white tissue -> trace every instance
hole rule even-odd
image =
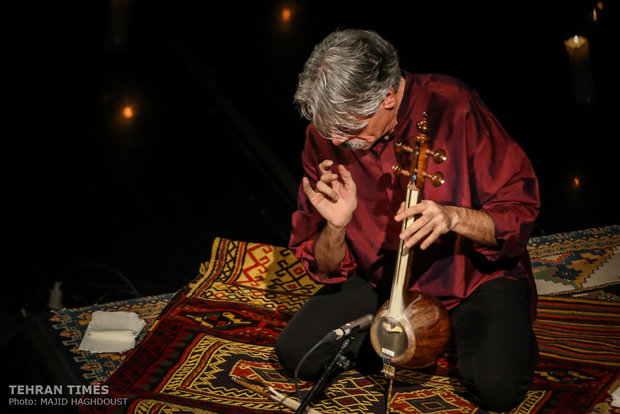
[[[618,387],[612,394],[612,400],[611,405],[614,407],[620,407],[620,387]]]
[[[92,319],[88,326],[78,350],[85,351],[89,351],[93,353],[112,352],[124,352],[131,349],[135,346],[135,339],[145,325],[145,321],[139,318],[137,314],[133,312],[115,312],[97,311],[92,314]]]

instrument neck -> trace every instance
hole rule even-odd
[[[397,256],[394,277],[392,285],[390,300],[388,310],[388,316],[392,318],[397,318],[404,312],[405,306],[405,299],[404,294],[408,285],[409,277],[408,267],[410,251],[411,249],[405,246],[405,242],[400,240]],[[419,200],[419,191],[414,185],[410,184],[407,188],[405,204],[405,209],[415,206]],[[402,227],[403,231],[411,225],[415,219],[414,217],[409,217],[403,220]]]

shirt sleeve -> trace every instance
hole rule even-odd
[[[526,252],[527,244],[540,208],[538,181],[532,165],[523,150],[507,133],[474,93],[471,111],[468,115],[466,122],[467,145],[470,156],[470,180],[472,191],[472,202],[475,208],[480,208],[491,216],[495,226],[495,234],[499,244],[496,248],[475,244],[476,250],[492,262],[502,259],[518,257]]]
[[[298,192],[297,209],[292,216],[291,236],[289,242],[289,247],[305,268],[308,273],[315,281],[323,283],[339,283],[347,279],[357,266],[355,259],[348,245],[345,248],[345,256],[339,267],[328,279],[320,280],[317,274],[317,264],[314,252],[314,245],[318,236],[325,225],[325,221],[312,205],[300,185]],[[310,125],[306,132],[306,141],[302,155],[302,161],[304,173],[314,188],[319,178],[318,173],[318,166],[320,162],[318,158],[319,150],[313,143],[313,130]],[[329,158],[325,154],[323,158]]]

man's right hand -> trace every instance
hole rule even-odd
[[[342,165],[338,165],[338,174],[332,173],[331,168],[334,162],[330,160],[324,160],[319,165],[319,171],[321,175],[314,189],[311,186],[308,178],[304,177],[302,181],[302,186],[311,203],[328,224],[336,228],[345,228],[351,220],[357,205],[356,186],[350,172]],[[341,178],[342,182],[338,179]]]

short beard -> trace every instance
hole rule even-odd
[[[350,140],[340,144],[344,147],[350,150],[363,150],[367,149],[367,143],[363,141],[354,141]]]

